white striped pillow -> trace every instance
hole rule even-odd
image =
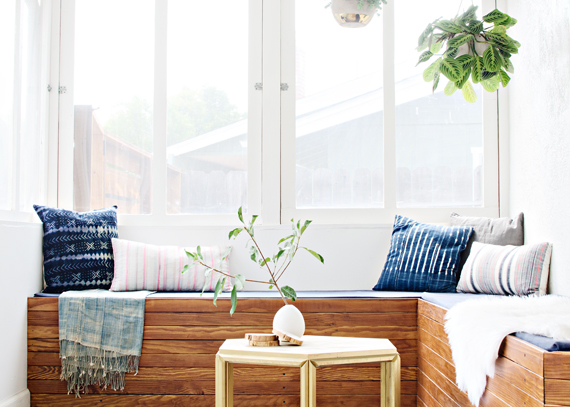
[[[457,292],[524,296],[535,294],[542,295],[546,294],[552,245],[548,243],[520,246],[501,246],[474,242],[471,251],[463,269],[457,288]]]
[[[184,247],[170,246],[158,246],[114,238],[112,242],[114,258],[114,276],[110,291],[134,291],[139,290],[162,291],[202,291],[205,285],[205,291],[213,291],[217,282],[220,277],[220,273],[212,273],[205,279],[206,268],[202,266],[194,266],[182,274],[183,267],[189,263]],[[213,247],[200,247],[205,262],[213,267],[218,268],[225,247],[211,246]],[[229,274],[229,263],[227,257],[221,264],[221,271]],[[224,291],[232,290],[231,283],[229,277],[225,284]],[[190,251],[195,251],[195,248],[186,248]]]

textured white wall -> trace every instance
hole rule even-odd
[[[554,243],[549,287],[550,292],[570,296],[570,173],[570,5],[568,0],[537,1],[533,0],[508,0],[507,12],[518,20],[518,24],[512,28],[512,36],[522,44],[519,55],[514,57],[515,73],[510,84],[509,119],[510,131],[510,213],[525,212],[525,243],[548,241]]]
[[[2,286],[0,298],[0,324],[2,331],[0,338],[0,406],[21,406],[23,401],[28,397],[27,390],[27,298],[42,289],[42,245],[43,231],[40,223],[0,222],[0,257],[2,264],[0,275]]]

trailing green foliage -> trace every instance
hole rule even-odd
[[[417,64],[429,61],[435,56],[436,60],[429,65],[423,72],[423,79],[427,82],[433,82],[432,88],[434,93],[438,86],[442,74],[450,81],[445,87],[444,93],[448,96],[452,95],[457,89],[461,89],[465,100],[473,104],[477,98],[472,84],[481,83],[486,91],[493,92],[497,90],[501,84],[506,87],[511,79],[507,72],[514,73],[514,67],[510,59],[512,55],[517,53],[521,44],[506,34],[507,30],[516,24],[517,20],[496,9],[479,19],[476,17],[477,7],[472,5],[464,12],[449,20],[438,19],[428,24],[419,37],[417,51],[422,52],[418,60]],[[484,44],[485,50],[481,53],[476,45]],[[484,23],[493,24],[485,27]]]
[[[231,301],[230,315],[234,313],[237,306],[237,291],[243,289],[246,281],[267,284],[269,289],[276,288],[286,305],[289,298],[294,301],[298,298],[296,292],[290,285],[280,288],[279,281],[291,263],[299,249],[304,249],[324,265],[324,258],[315,251],[299,245],[302,236],[312,221],[308,220],[302,223],[291,218],[292,233],[278,241],[276,253],[270,257],[264,256],[255,238],[254,224],[258,216],[254,214],[248,224],[244,220],[241,206],[238,211],[238,218],[242,226],[229,231],[228,240],[236,239],[243,230],[250,236],[247,245],[250,259],[261,268],[265,268],[268,272],[270,277],[267,281],[248,280],[241,274],[233,275],[223,272],[221,266],[231,252],[231,246],[223,253],[219,265],[215,266],[205,263],[201,251],[201,246],[197,247],[195,252],[185,251],[190,263],[183,266],[182,274],[197,263],[205,268],[205,275],[209,276],[213,272],[219,273],[220,277],[215,285],[213,301],[215,306],[219,295],[222,291],[228,278],[233,278],[234,282],[230,297]]]

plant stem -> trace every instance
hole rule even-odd
[[[220,270],[213,268],[200,261],[199,263],[207,268],[209,268],[213,271],[219,273],[223,275],[231,278],[235,278],[236,277],[232,275],[224,272]],[[245,279],[245,281],[264,284],[270,285],[272,284],[271,282],[254,280],[249,279]]]
[[[266,267],[271,277],[271,278],[275,284],[274,284],[282,298],[286,306],[288,303],[280,288],[277,283],[273,273],[270,268],[267,262],[264,263]],[[250,237],[256,247],[262,258],[265,261],[265,257],[262,252],[257,243],[247,228],[248,227],[244,227],[244,228]]]

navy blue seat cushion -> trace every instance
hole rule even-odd
[[[397,291],[455,292],[460,254],[465,248],[472,232],[472,227],[449,227],[420,223],[405,217],[396,214],[389,253],[381,275],[374,289],[380,291],[386,290]]]
[[[43,206],[33,205],[36,212],[43,223],[44,235],[43,241],[44,275],[46,286],[44,293],[59,293],[70,290],[79,290],[99,288],[106,289],[110,287],[113,277],[114,266],[111,239],[118,237],[117,220],[117,206],[83,213]]]

